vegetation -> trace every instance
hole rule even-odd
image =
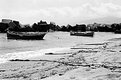
[[[23,25],[18,22],[20,21],[11,21],[13,20],[9,21],[8,24],[6,20],[6,22],[0,22],[0,32],[6,32],[8,30],[16,31],[25,32],[45,32],[49,31],[47,32],[52,31],[69,31],[67,32],[74,31],[93,31],[98,32],[96,31],[101,32],[120,32],[121,34],[121,22],[120,24],[116,23],[110,24],[97,24],[99,23],[90,24],[84,25],[86,24],[77,24],[74,26],[73,26],[69,24],[65,26],[66,25],[61,26],[57,25],[53,22],[50,22],[49,25],[46,21],[42,21],[42,20],[36,23],[32,23],[34,24],[30,26],[31,25]]]

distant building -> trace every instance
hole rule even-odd
[[[13,21],[9,19],[2,19],[2,22],[0,23],[8,23],[8,24]]]

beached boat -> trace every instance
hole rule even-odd
[[[88,36],[93,37],[94,33],[93,31],[87,31],[83,32],[79,31],[72,31],[71,30],[70,35],[75,36]]]
[[[11,31],[7,31],[7,38],[10,39],[25,39],[29,40],[31,39],[34,40],[32,39],[37,40],[42,40],[44,36],[45,36],[47,32],[21,32]]]

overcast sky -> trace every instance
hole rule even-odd
[[[0,0],[0,18],[6,18],[18,20],[22,23],[25,24],[29,23],[30,24],[34,24],[32,23],[37,22],[41,20],[45,20],[49,22],[51,21],[55,22],[55,23],[60,25],[67,24],[75,24],[82,21],[97,18],[104,17],[108,16],[117,17],[121,18],[121,0]]]

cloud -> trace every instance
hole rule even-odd
[[[76,25],[76,21],[77,22],[94,18],[98,18],[107,16],[120,17],[121,19],[121,6],[116,4],[110,3],[102,3],[98,5],[94,5],[90,3],[87,3],[79,6],[73,7],[69,6],[57,7],[46,7],[44,8],[30,9],[29,8],[27,9],[13,10],[9,11],[9,13],[4,12],[0,14],[1,15],[6,18],[11,18],[16,19],[22,21],[22,23],[32,23],[36,21],[38,21],[42,19],[43,20],[47,20],[48,22],[53,21],[57,23],[58,24],[68,24],[75,23]],[[35,2],[33,4],[37,2],[35,1],[37,0],[34,0]]]

